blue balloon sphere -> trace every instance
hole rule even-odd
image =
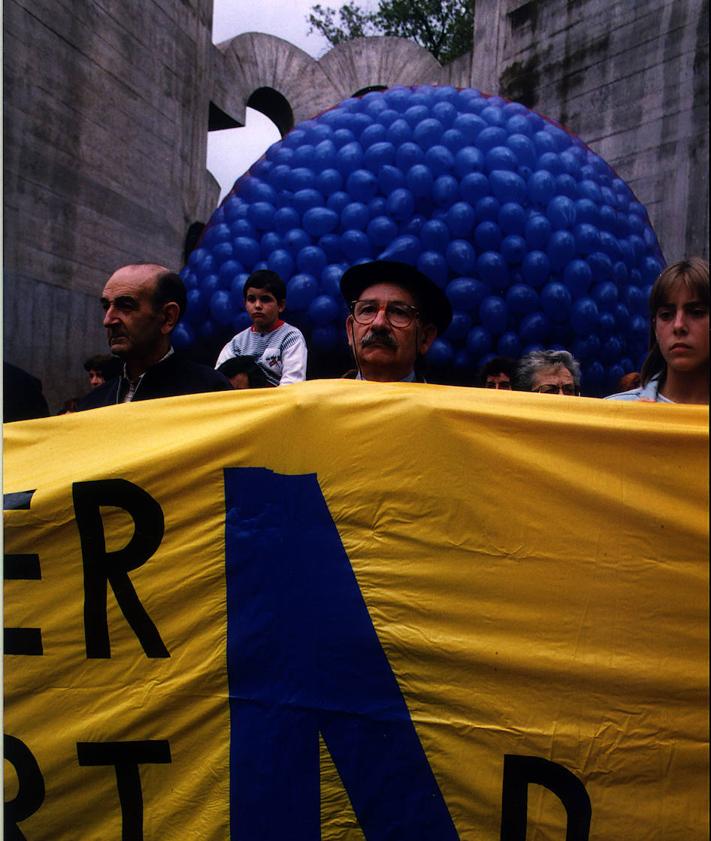
[[[263,267],[278,272],[288,284],[286,316],[300,325],[312,347],[344,347],[343,305],[337,283],[346,266],[376,258],[401,260],[419,268],[444,288],[458,316],[434,353],[440,371],[474,372],[491,353],[522,353],[533,347],[567,347],[581,354],[588,394],[605,387],[624,365],[638,365],[647,343],[649,290],[665,263],[646,212],[628,187],[600,157],[573,135],[522,105],[476,91],[426,85],[402,86],[349,99],[294,128],[242,177],[209,221],[182,274],[190,298],[182,342],[215,340],[225,328],[245,323],[240,290],[248,273]]]

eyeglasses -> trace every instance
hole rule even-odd
[[[392,328],[407,328],[419,314],[418,310],[413,306],[400,302],[391,301],[383,304],[373,300],[360,300],[351,302],[351,312],[355,321],[364,326],[371,325],[381,310],[385,310],[385,317]]]
[[[545,394],[562,394],[568,396],[579,396],[580,392],[577,386],[573,384],[564,384],[560,385],[552,384],[546,384],[532,389],[532,391]]]

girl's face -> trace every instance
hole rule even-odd
[[[708,305],[700,301],[684,282],[678,282],[671,290],[667,301],[658,307],[654,319],[655,335],[662,355],[668,367],[680,373],[691,372],[709,364],[709,314]]]

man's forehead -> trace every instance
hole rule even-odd
[[[119,269],[109,278],[104,287],[103,294],[104,298],[131,297],[138,298],[152,295],[155,289],[157,276],[156,267],[141,266],[130,266]]]
[[[538,378],[542,380],[560,378],[568,379],[572,381],[573,377],[569,369],[560,363],[553,366],[550,366],[543,368],[537,372]]]
[[[382,282],[370,286],[364,289],[359,296],[360,300],[396,301],[400,301],[412,305],[415,303],[413,295],[407,289],[400,285],[386,282]]]

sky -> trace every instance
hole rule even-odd
[[[213,40],[215,44],[246,32],[262,32],[284,38],[317,59],[329,49],[328,41],[316,32],[308,36],[309,25],[307,19],[310,9],[319,0],[238,0],[214,0],[213,27]],[[207,168],[221,185],[220,201],[229,192],[235,180],[260,158],[269,146],[280,139],[280,134],[272,122],[258,111],[246,108],[246,126],[242,128],[212,132],[208,136]],[[343,4],[339,0],[322,0],[322,5],[337,8]]]

